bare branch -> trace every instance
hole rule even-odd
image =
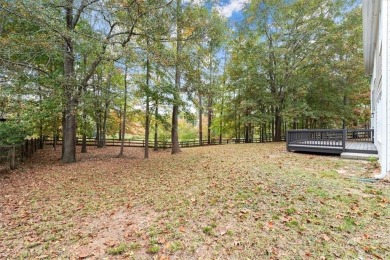
[[[12,61],[8,60],[5,59],[0,57],[0,61],[1,63],[10,64],[14,66],[28,68],[42,73],[48,76],[52,76],[51,75],[50,73],[46,71],[41,68],[34,66],[30,64],[19,62]]]
[[[93,0],[89,2],[85,1],[87,0],[82,0],[80,7],[79,7],[75,16],[73,20],[72,27],[72,29],[74,29],[78,22],[82,13],[85,9],[86,8],[94,3],[100,1],[98,0]]]

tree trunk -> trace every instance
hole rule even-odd
[[[219,144],[222,144],[222,140],[223,126],[223,117],[224,101],[224,94],[222,94],[222,99],[221,106],[220,117],[219,134]]]
[[[101,120],[102,122],[101,113],[102,112],[98,112],[97,120],[96,125],[96,135],[97,143],[97,147],[100,148],[102,147],[102,136],[101,138],[102,132],[102,128],[101,124],[102,126]]]
[[[40,115],[39,124],[39,137],[40,135],[39,149],[43,149],[43,141],[44,143],[43,136],[43,125],[42,114]],[[39,110],[41,114],[42,112],[42,96],[41,89],[40,85],[38,89],[39,93]]]
[[[158,119],[157,121],[158,115],[158,100],[157,98],[155,105],[155,117],[154,134],[154,151],[158,151]]]
[[[249,130],[249,126],[247,125],[245,125],[245,132],[244,133],[245,143],[249,143],[249,133],[250,135]]]
[[[208,125],[208,144],[210,145],[212,140],[211,136],[211,132],[212,116],[213,112],[212,107],[212,99],[211,94],[209,94],[208,101],[208,123],[207,121]]]
[[[178,105],[174,105],[173,107],[172,116],[172,130],[171,134],[172,142],[172,149],[171,153],[174,154],[179,153],[181,152],[179,144],[178,131],[178,114],[179,112]]]
[[[120,151],[118,157],[122,157],[123,155],[124,147],[124,143],[126,128],[126,120],[127,102],[127,65],[125,66],[124,85],[124,103],[122,119],[122,123],[121,138],[121,142]]]
[[[145,159],[149,158],[149,142],[150,124],[150,111],[149,96],[147,96],[146,99],[146,103],[145,120],[145,140],[144,157]]]
[[[237,124],[238,126],[237,113],[237,105],[235,101],[234,104],[234,120],[235,136],[236,141],[238,137],[238,129]],[[234,99],[235,97],[235,92],[234,94]]]
[[[278,141],[277,142],[281,141],[282,125],[282,118],[280,114],[280,110],[279,107],[276,107],[275,110],[275,134],[274,141]]]
[[[106,101],[105,106],[103,121],[102,134],[102,147],[105,147],[106,143],[106,139],[107,125],[107,121],[109,106],[110,101]]]
[[[61,150],[62,154],[61,155],[61,159],[62,161],[65,153],[64,138],[64,133],[66,125],[66,111],[64,110],[63,109],[61,118],[62,130],[62,135]]]
[[[71,99],[67,101],[66,107],[65,122],[65,126],[63,130],[63,147],[64,153],[62,159],[63,163],[72,163],[76,162],[76,125],[75,104],[75,100]]]
[[[150,122],[150,109],[149,98],[150,70],[150,64],[149,55],[147,56],[146,67],[146,102],[145,121],[145,140],[144,157],[145,159],[149,158],[149,142]],[[149,46],[149,38],[147,41],[147,45]]]
[[[74,62],[74,57],[73,42],[70,37],[65,39],[64,48],[64,70],[65,80],[64,93],[66,98],[65,103],[65,107],[63,135],[63,150],[62,161],[65,163],[72,163],[76,162],[76,109],[77,103],[75,97],[75,91]],[[66,23],[68,29],[72,30],[73,16],[73,1],[68,1],[69,5],[66,8]]]
[[[238,128],[237,126],[238,130],[238,137],[237,137],[239,140],[239,144],[241,142],[240,138],[241,140],[241,117],[239,113],[238,115]]]
[[[199,141],[199,145],[202,146],[203,144],[203,110],[202,97],[201,93],[198,93],[199,107],[198,118],[199,122],[198,135]]]
[[[87,137],[85,133],[83,133],[82,138],[82,144],[81,153],[87,153],[87,147],[86,140],[87,142]],[[83,116],[82,114],[84,124],[84,128],[86,124],[86,116],[87,116],[84,108],[83,112]],[[85,132],[85,129],[84,130]]]
[[[175,77],[175,86],[174,101],[172,113],[172,127],[171,136],[172,148],[171,153],[174,154],[181,152],[179,144],[178,127],[179,106],[180,98],[180,79],[181,75],[180,60],[182,46],[181,39],[181,0],[177,0],[176,12],[177,12],[176,22],[177,36],[176,57],[176,61],[175,68],[176,66]]]
[[[120,119],[119,126],[118,138],[120,141],[122,137],[121,130],[122,130],[121,125],[121,121]],[[122,112],[120,108],[119,113],[119,117],[121,120],[122,116]]]
[[[86,134],[83,134],[82,137],[82,146],[81,153],[87,153],[87,145],[86,140],[87,142],[87,138]]]
[[[275,117],[273,117],[271,121],[271,135],[272,141],[275,141]],[[272,107],[272,113],[274,113],[274,109]]]
[[[207,130],[208,136],[208,145],[210,145],[212,140],[211,136],[211,132],[212,114],[212,105],[213,99],[212,101],[213,85],[213,58],[212,60],[213,52],[213,46],[211,40],[210,42],[210,55],[209,74],[210,80],[209,84],[208,99],[207,110],[208,108],[208,118],[207,116],[208,122],[207,121],[208,126]]]
[[[342,128],[342,129],[346,129],[346,122],[345,115],[343,115]],[[343,104],[345,108],[347,105],[347,97],[345,94],[343,98]]]
[[[54,120],[54,124],[53,139],[53,148],[56,152],[57,147],[58,133],[57,119],[57,115]]]

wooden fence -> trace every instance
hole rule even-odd
[[[26,139],[22,144],[6,145],[0,146],[0,171],[3,170],[16,169],[20,163],[33,154],[39,149],[43,148],[43,145],[53,145],[54,143],[53,139],[47,137],[42,140],[39,138]],[[257,138],[246,140],[244,138],[234,139],[222,139],[221,141],[218,139],[212,139],[209,145],[208,140],[202,140],[201,145],[199,140],[192,140],[180,141],[179,144],[182,148],[203,146],[212,145],[221,145],[233,143],[235,144],[244,143],[255,143],[272,142],[272,136],[261,137],[263,138]],[[145,147],[145,140],[138,140],[124,139],[124,147]],[[121,139],[110,139],[106,139],[105,146],[121,146]],[[158,149],[167,149],[172,147],[172,143],[169,141],[158,141]],[[97,146],[97,140],[94,138],[87,138],[87,146]],[[62,139],[58,137],[57,142],[58,146],[62,144]],[[77,145],[82,145],[82,139],[77,139]],[[149,147],[154,148],[154,142],[149,142]]]
[[[30,139],[26,139],[23,143],[19,144],[11,145],[4,145],[0,146],[0,170],[4,170],[15,169],[17,168],[19,164],[36,152],[38,149],[42,148],[43,143],[40,138],[32,138]]]
[[[200,144],[199,140],[185,140],[179,142],[180,147],[184,148],[189,147],[194,147],[210,145],[222,145],[226,144],[235,143],[235,144],[242,143],[256,143],[271,142],[273,137],[269,136],[268,137],[258,138],[251,139],[246,141],[244,138],[234,139],[236,138],[228,139],[222,139],[221,141],[218,139],[214,139],[210,140],[210,144],[208,142],[208,140],[202,140],[202,143]],[[124,139],[124,147],[145,147],[145,140],[137,139],[139,140],[133,139]],[[121,146],[121,140],[117,139],[110,138],[106,138],[105,142],[105,146]],[[167,149],[172,147],[172,143],[169,141],[158,141],[158,149]],[[98,141],[94,138],[86,138],[86,146],[98,146]],[[53,138],[45,138],[45,145],[53,145],[54,142]],[[151,140],[148,144],[149,148],[153,148],[155,143]],[[57,144],[60,145],[62,144],[62,139],[57,137]],[[77,138],[77,145],[82,145],[82,139]],[[284,136],[282,139],[284,140]]]

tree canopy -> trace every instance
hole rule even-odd
[[[0,118],[7,118],[7,124],[0,122],[0,143],[14,142],[28,135],[47,136],[61,136],[63,140],[62,161],[76,162],[76,138],[95,137],[99,147],[104,147],[106,135],[121,138],[136,136],[148,140],[151,134],[155,140],[172,140],[172,153],[180,152],[178,144],[181,139],[199,139],[200,145],[206,132],[209,143],[218,138],[245,138],[246,143],[256,138],[281,141],[287,129],[308,128],[341,128],[346,127],[367,128],[370,114],[368,79],[364,76],[362,50],[362,8],[353,1],[331,0],[252,0],[247,3],[241,13],[242,17],[233,23],[218,12],[218,2],[205,1],[198,4],[177,0],[123,0],[119,1],[81,0],[59,0],[47,1],[16,0],[2,2],[0,8]],[[18,124],[19,130],[13,130]]]

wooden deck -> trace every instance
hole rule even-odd
[[[374,143],[370,142],[359,142],[347,141],[346,146],[346,152],[360,151],[364,152],[377,154],[378,152]]]
[[[326,130],[321,129],[317,130],[291,130],[287,132],[287,138],[286,142],[288,151],[295,151],[319,153],[340,154],[344,152],[355,153],[377,154],[378,152],[373,142],[373,130]]]

